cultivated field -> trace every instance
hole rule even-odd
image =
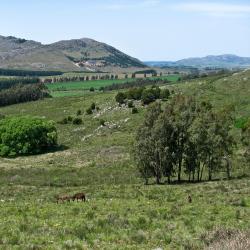
[[[81,117],[84,123],[80,125],[66,124],[56,124],[58,131],[60,148],[56,151],[40,155],[11,158],[0,158],[0,249],[165,249],[222,249],[221,246],[229,246],[225,249],[237,249],[237,244],[249,244],[250,212],[250,192],[249,163],[243,160],[242,154],[243,148],[239,145],[235,150],[233,161],[233,179],[229,181],[225,179],[226,173],[218,173],[215,181],[189,184],[184,182],[179,185],[154,185],[152,180],[151,185],[145,186],[140,178],[132,156],[134,138],[137,128],[142,121],[146,110],[139,102],[134,102],[140,113],[132,114],[128,107],[119,107],[115,102],[116,91],[102,93],[85,91],[83,96],[73,96],[74,93],[91,86],[84,86],[90,82],[57,84],[68,88],[63,97],[53,98],[1,108],[0,113],[7,115],[30,115],[42,117],[57,122],[68,116],[75,117],[78,110],[82,111]],[[194,95],[200,100],[210,100],[217,110],[234,105],[234,114],[237,118],[250,116],[250,71],[218,79],[204,78],[178,84],[172,84],[168,86],[170,90]],[[87,193],[88,203],[76,202],[56,204],[55,195],[73,194],[77,192]],[[94,102],[101,109],[88,116],[85,111]],[[55,84],[48,84],[53,96],[60,96]],[[240,129],[233,128],[234,137],[240,142]],[[104,128],[100,126],[101,119],[108,123]],[[192,204],[187,199],[189,193],[192,197]]]
[[[79,96],[83,95],[86,91],[84,93],[84,90],[88,90],[92,87],[96,89],[94,90],[98,90],[102,87],[105,87],[113,84],[117,84],[127,82],[132,82],[136,80],[135,78],[127,78],[129,79],[124,79],[104,80],[94,80],[79,82],[72,82],[54,83],[50,83],[46,84],[53,97],[72,96],[70,95],[75,96],[75,95]],[[172,82],[176,82],[178,80],[179,76],[180,75],[168,75],[170,76],[157,77],[155,78],[166,79]],[[154,78],[147,78],[150,79],[156,79]]]

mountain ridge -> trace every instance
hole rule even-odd
[[[216,67],[229,68],[240,67],[245,68],[250,67],[250,57],[243,57],[232,54],[223,54],[221,55],[208,55],[204,57],[192,57],[179,60],[175,61],[152,61],[144,62],[146,65],[151,66],[165,67],[170,66],[187,66],[200,68],[209,67]]]
[[[74,71],[93,71],[91,72],[99,71],[126,70],[130,68],[145,68],[146,66],[139,60],[124,53],[109,45],[90,38],[84,38],[67,40],[63,40],[49,44],[44,44],[32,40],[28,40],[11,36],[5,37],[0,35],[0,68],[17,69],[40,70],[51,70]]]

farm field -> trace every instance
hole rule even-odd
[[[131,82],[135,81],[137,79],[129,78],[128,79],[124,79],[104,80],[93,80],[81,82],[74,82],[54,83],[50,83],[46,84],[53,97],[59,97],[72,95],[74,96],[79,95],[83,95],[84,93],[83,92],[90,89],[92,87],[96,89],[97,90],[102,87],[103,87],[118,83]],[[170,76],[156,77],[157,78],[166,79],[172,82],[176,82],[178,80],[179,76],[180,75],[168,75]],[[148,78],[151,79],[155,79],[153,78]]]
[[[250,215],[250,192],[249,163],[242,160],[242,146],[236,147],[233,162],[233,178],[229,181],[224,179],[227,175],[221,171],[213,182],[191,183],[184,183],[180,185],[153,185],[153,179],[147,187],[140,178],[132,156],[134,139],[137,127],[141,124],[147,108],[136,102],[133,102],[140,112],[134,115],[128,107],[118,105],[115,101],[117,91],[103,92],[93,92],[85,91],[83,96],[73,96],[74,87],[68,87],[67,95],[47,99],[0,108],[0,113],[8,116],[17,115],[32,115],[55,121],[58,132],[60,149],[45,154],[12,158],[0,158],[0,249],[165,249],[219,249],[235,242],[249,243]],[[170,90],[196,96],[200,100],[209,100],[217,110],[234,105],[235,118],[250,117],[250,70],[230,76],[224,76],[218,79],[205,78],[169,85]],[[75,202],[56,204],[55,195],[72,194],[78,192],[86,192],[88,203]],[[79,116],[84,120],[82,125],[58,124],[63,118],[70,116],[75,117],[78,110],[83,111]],[[101,109],[88,116],[86,111],[93,102]],[[240,130],[234,127],[233,132],[238,141],[240,141]],[[108,126],[100,127],[101,120],[108,122]],[[192,204],[187,201],[189,193],[192,197]],[[83,82],[79,88],[84,89]]]

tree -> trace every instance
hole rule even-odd
[[[137,163],[139,170],[146,182],[149,177],[156,177],[156,183],[160,183],[163,177],[167,177],[169,184],[173,176],[177,175],[177,179],[180,183],[184,171],[188,176],[189,181],[194,180],[197,175],[197,181],[202,180],[203,172],[206,170],[208,174],[208,180],[212,180],[213,174],[219,170],[225,169],[227,173],[228,178],[230,178],[230,164],[226,164],[226,169],[223,165],[223,161],[229,162],[229,158],[233,151],[234,141],[230,133],[232,118],[225,112],[215,113],[212,109],[212,104],[205,102],[199,103],[192,97],[181,95],[175,95],[162,112],[158,101],[150,105],[144,121],[137,134],[135,148]]]

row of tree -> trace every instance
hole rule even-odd
[[[4,106],[14,104],[25,102],[33,101],[44,98],[45,97],[49,97],[49,94],[46,87],[42,84],[30,84],[26,85],[18,84],[20,85],[15,85],[14,87],[0,91],[0,106]]]
[[[5,76],[14,76],[31,77],[44,76],[61,75],[64,73],[60,71],[36,71],[26,70],[8,69],[0,69],[0,75]]]
[[[22,77],[18,77],[20,78],[0,78],[0,91],[4,89],[7,89],[13,87],[14,85],[21,84],[34,84],[39,83],[39,78]]]
[[[208,180],[212,180],[212,175],[218,171],[226,171],[229,178],[230,176],[230,157],[235,143],[230,133],[232,119],[227,112],[222,112],[218,113],[214,112],[211,104],[207,102],[198,103],[194,98],[178,94],[173,97],[163,110],[160,103],[156,102],[150,106],[146,115],[144,122],[138,130],[136,137],[135,150],[135,158],[141,175],[147,184],[149,178],[154,177],[157,183],[161,183],[162,179],[166,178],[169,184],[175,176],[180,182],[184,173],[188,177],[189,181],[202,181],[205,172],[208,176]]]

